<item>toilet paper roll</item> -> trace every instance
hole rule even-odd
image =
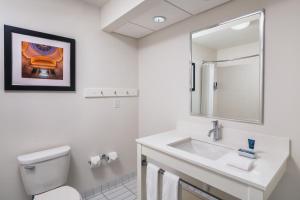
[[[117,152],[111,152],[107,154],[108,158],[107,162],[109,163],[113,161],[117,160],[118,156]]]
[[[97,156],[90,157],[90,161],[89,164],[90,162],[90,167],[93,168],[95,168],[100,167],[101,163],[101,159],[99,155]]]

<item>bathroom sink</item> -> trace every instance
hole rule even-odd
[[[216,160],[220,158],[231,151],[231,149],[224,147],[208,143],[197,140],[191,139],[187,139],[181,141],[170,144],[168,145],[170,146],[177,149],[184,151],[212,160]]]

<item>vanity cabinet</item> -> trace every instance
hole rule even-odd
[[[265,191],[227,178],[205,169],[196,166],[176,158],[139,144],[137,146],[138,159],[137,164],[138,170],[137,174],[138,186],[138,200],[146,200],[145,193],[146,195],[145,186],[145,180],[146,168],[141,165],[143,159],[149,158],[158,162],[162,164],[170,167],[175,166],[174,169],[189,176],[199,180],[208,184],[242,200],[265,200],[264,196],[266,196]],[[286,167],[285,165],[281,171],[284,172]]]
[[[186,177],[190,177],[195,180],[199,181],[241,200],[267,200],[286,170],[289,153],[289,139],[258,134],[255,135],[258,141],[258,158],[255,160],[253,169],[249,171],[245,171],[229,166],[225,161],[224,156],[215,160],[206,158],[201,155],[197,155],[172,147],[174,143],[194,138],[201,142],[211,145],[221,145],[221,143],[215,144],[206,140],[207,136],[207,131],[196,130],[198,138],[197,139],[192,129],[183,131],[180,127],[175,130],[138,139],[137,142],[137,164],[138,200],[146,200],[146,192],[145,188],[146,178],[146,167],[142,165],[142,161],[153,162],[166,167],[184,176],[179,177],[187,182]],[[248,137],[246,133],[242,134],[231,129],[224,129],[224,133],[222,143],[229,141],[236,143],[240,140],[243,141],[243,137]],[[231,152],[236,153],[236,152],[233,147]]]

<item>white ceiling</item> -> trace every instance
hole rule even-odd
[[[173,5],[179,7],[193,15],[199,14],[200,13],[217,6],[225,3],[229,1],[230,0],[165,0]]]
[[[140,38],[150,34],[156,31],[186,19],[192,16],[213,8],[220,5],[232,0],[154,0],[143,0],[141,4],[144,4],[144,6],[138,6],[132,10],[129,11],[113,21],[105,26],[115,27],[112,31],[120,34],[136,38]],[[110,0],[82,0],[96,6],[101,7]],[[166,22],[162,23],[153,23],[153,16],[163,16],[167,18]],[[124,23],[120,23],[121,20]],[[101,27],[104,29],[106,27]]]
[[[130,23],[127,23],[123,25],[115,30],[114,32],[124,35],[130,36],[135,38],[139,38],[149,34],[153,32],[154,31],[151,31],[138,25]]]
[[[179,22],[199,13],[213,8],[231,0],[162,0],[148,8],[147,10],[138,15],[137,15],[130,19],[126,19],[127,23],[123,25],[124,27],[119,28],[123,31],[121,32],[118,30],[120,29],[114,30],[114,32],[129,36],[136,38],[140,38],[178,22]],[[153,23],[153,16],[163,16],[167,18],[166,22],[162,23]],[[134,31],[127,28],[133,25],[140,26],[139,30],[139,34],[135,33]]]
[[[130,22],[147,28],[151,30],[158,30],[168,26],[177,22],[185,19],[191,16],[191,15],[184,11],[170,4],[165,1],[161,1],[140,15],[128,21]],[[162,16],[166,17],[167,20],[163,23],[157,23],[153,22],[153,17],[155,16]]]
[[[234,30],[229,27],[226,28],[215,32],[201,36],[202,37],[193,38],[193,42],[205,47],[218,50],[218,49],[222,49],[240,45],[259,41],[259,25],[258,20],[251,22],[250,26],[244,29],[240,30]]]
[[[108,0],[83,0],[89,3],[98,7],[100,7],[104,5]]]

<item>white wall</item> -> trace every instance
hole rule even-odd
[[[100,26],[100,15],[99,10],[77,0],[0,0],[0,118],[0,157],[1,161],[0,174],[0,200],[22,200],[26,198],[19,176],[17,160],[17,155],[51,147],[68,144],[72,149],[71,173],[69,180],[69,184],[77,188],[82,192],[121,175],[134,171],[136,166],[135,139],[137,135],[138,105],[138,98],[121,98],[121,109],[112,109],[112,99],[86,99],[82,96],[84,87],[137,87],[138,83],[137,77],[138,73],[137,64],[138,60],[137,53],[137,41],[127,38],[102,32]],[[4,92],[3,79],[3,24],[11,25],[59,35],[76,39],[77,92]],[[88,157],[97,153],[110,151],[115,149],[120,155],[120,160],[110,165],[91,171],[87,163]]]
[[[252,121],[256,121],[260,119],[260,83],[260,57],[252,57],[254,58],[249,58],[230,62],[218,63],[217,72],[218,89],[215,92],[215,101],[216,99],[214,114],[216,116],[233,119],[238,119]],[[223,60],[227,59],[243,57],[251,55],[259,54],[259,49],[260,45],[256,41],[256,43],[245,44],[233,47],[218,50],[217,53],[218,60]]]
[[[212,115],[207,110],[210,104],[208,99],[212,98],[213,104],[212,112],[214,116],[218,116],[223,118],[247,120],[250,121],[257,121],[259,118],[260,83],[259,79],[260,75],[259,57],[251,58],[229,62],[217,63],[214,73],[214,79],[206,79],[209,74],[209,66],[203,68],[202,63],[203,60],[223,60],[242,57],[252,55],[259,54],[259,43],[257,42],[220,49],[212,49],[204,47],[193,41],[192,48],[192,59],[195,64],[196,62],[195,79],[196,90],[192,92],[192,110],[193,114],[200,114],[200,104],[202,105],[201,110],[202,114],[207,114]],[[213,88],[210,86],[202,85],[202,101],[200,100],[201,94],[201,83],[204,84],[213,83],[211,81],[218,81],[218,89],[214,91],[207,91]],[[203,76],[201,82],[201,68],[208,74]],[[210,92],[214,94],[209,96]]]
[[[244,57],[251,55],[260,54],[259,49],[260,51],[260,43],[258,42],[254,42],[252,43],[244,44],[236,46],[233,46],[228,48],[218,49],[217,54],[217,59],[219,60],[223,60],[235,58]],[[252,60],[250,59],[244,59],[240,60],[232,61],[228,62],[218,63],[218,66],[223,67],[221,66],[234,65],[240,65],[241,63],[248,64],[252,64]]]
[[[200,114],[200,105],[201,87],[201,75],[202,61],[205,60],[216,60],[217,58],[217,52],[216,50],[201,46],[195,42],[193,42],[192,45],[192,60],[195,64],[195,91],[192,92],[192,110],[193,114]]]
[[[189,44],[189,32],[196,30],[236,17],[243,15],[262,8],[266,8],[266,21],[265,84],[264,125],[260,126],[226,121],[222,121],[224,126],[244,129],[266,133],[266,134],[290,137],[291,141],[291,158],[288,164],[288,170],[270,198],[272,200],[299,200],[300,194],[300,130],[298,126],[300,113],[300,81],[299,77],[300,71],[298,63],[300,48],[300,29],[297,25],[300,19],[300,4],[298,0],[255,0],[249,1],[235,0],[231,2],[160,31],[142,39],[139,43],[139,85],[140,91],[139,108],[139,128],[140,136],[148,135],[175,128],[177,120],[183,118],[190,118],[189,69],[190,49]],[[211,119],[193,117],[194,121],[210,121]]]

